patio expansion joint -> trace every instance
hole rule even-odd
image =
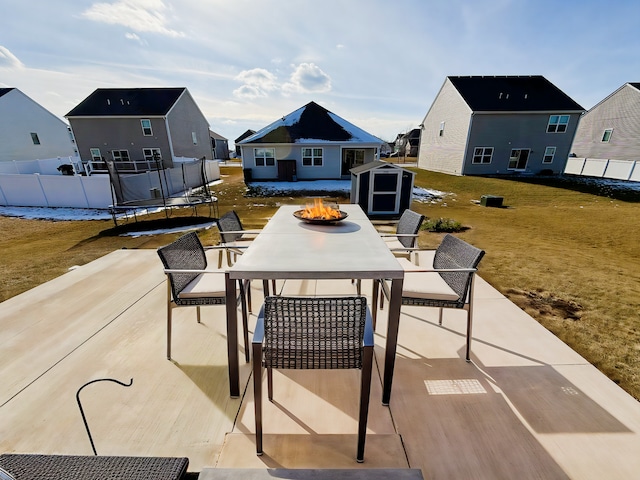
[[[20,389],[13,395],[0,405],[1,408],[8,404],[49,372],[79,349],[118,319],[125,313],[141,301],[144,297],[164,283],[164,278],[163,280],[146,291],[136,300],[93,333],[60,358]]]

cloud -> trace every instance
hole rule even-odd
[[[284,84],[282,88],[284,93],[303,93],[308,92],[321,93],[331,91],[331,78],[319,67],[313,63],[300,63],[295,69],[288,83]]]
[[[24,64],[14,55],[5,47],[0,45],[0,68],[24,68]]]
[[[258,68],[243,71],[235,77],[239,81],[244,85],[233,91],[233,95],[239,98],[251,99],[267,97],[269,92],[277,89],[278,87],[277,82],[276,84],[277,77],[266,69]]]
[[[168,27],[168,22],[164,12],[168,9],[163,0],[120,0],[113,3],[96,3],[82,13],[83,16],[91,20],[108,24],[121,25],[138,32],[147,32],[176,37],[181,37],[185,34],[172,29]]]

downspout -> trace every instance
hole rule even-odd
[[[474,116],[475,116],[475,112],[472,111],[470,117],[469,127],[468,129],[463,156],[462,162],[462,166],[461,170],[460,175],[465,175],[465,170],[469,145],[470,136],[472,128]]]

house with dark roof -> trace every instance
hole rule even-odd
[[[63,120],[59,118],[16,88],[0,88],[0,162],[23,161],[61,157],[71,157],[75,158],[76,154],[74,141],[68,126]]]
[[[240,142],[246,138],[256,133],[255,130],[249,129],[244,132],[244,133],[234,140],[235,147],[235,151],[237,156],[241,156],[241,149],[239,145]]]
[[[640,160],[640,83],[626,83],[597,104],[583,115],[577,130],[571,151],[576,157],[598,159],[609,159],[629,161]]]
[[[213,159],[208,122],[187,89],[180,88],[131,88],[97,89],[66,115],[74,134],[81,159],[92,170],[104,170],[104,160],[113,160],[120,169],[143,171],[153,167],[156,159],[161,159],[161,167],[170,168],[178,157]]]
[[[214,159],[221,160],[229,160],[229,152],[228,139],[217,133],[211,130],[208,132],[210,133],[211,145],[214,157]]]
[[[542,76],[448,76],[420,125],[422,131],[417,165],[424,169],[459,175],[478,175],[528,173],[537,174],[542,172],[558,174],[564,171],[576,130],[584,109],[567,95]]]
[[[244,169],[251,169],[253,179],[262,179],[266,180],[287,179],[313,180],[320,179],[349,179],[352,168],[375,160],[383,141],[340,117],[314,102],[310,103],[281,118],[239,142]]]

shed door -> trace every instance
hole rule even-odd
[[[401,171],[391,171],[387,170],[375,171],[371,171],[369,201],[369,213],[376,214],[394,214],[399,213],[400,194],[401,186]]]

